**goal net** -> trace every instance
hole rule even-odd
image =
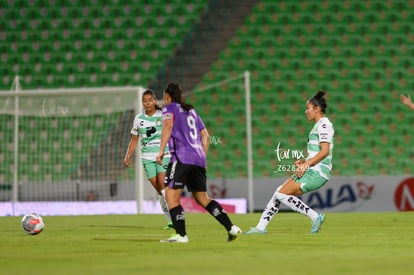
[[[43,207],[53,208],[58,204],[64,207],[92,207],[94,202],[101,203],[101,207],[121,208],[119,202],[129,202],[127,212],[115,211],[110,213],[130,213],[132,202],[133,213],[161,213],[157,195],[151,184],[146,179],[140,159],[139,148],[136,148],[133,164],[129,169],[124,167],[123,160],[131,137],[130,133],[135,115],[142,111],[141,96],[144,88],[137,87],[30,90],[23,90],[17,85],[10,91],[0,91],[0,159],[4,165],[0,166],[0,207],[5,211],[0,211],[0,215],[11,215],[22,214],[23,209],[14,207],[27,203],[39,204],[44,202]],[[210,148],[208,156],[208,182],[209,194],[216,199],[247,198],[250,213],[253,208],[253,167],[252,160],[249,85],[249,75],[247,73],[207,86],[199,86],[190,94],[186,94],[186,100],[195,106],[202,117],[210,133]],[[67,214],[67,210],[63,211],[56,210],[53,214]],[[12,210],[4,210],[4,204]],[[27,212],[35,209],[26,207]],[[69,214],[80,214],[76,211]]]
[[[13,90],[0,92],[0,159],[3,164],[0,167],[0,201],[24,202],[29,201],[100,201],[153,200],[157,198],[152,186],[148,183],[143,184],[143,175],[138,155],[139,147],[136,151],[135,168],[126,169],[122,163],[130,138],[130,134],[135,114],[141,110],[141,102],[139,95],[144,90],[140,87],[100,88],[88,89],[22,90],[18,86],[18,81]]]

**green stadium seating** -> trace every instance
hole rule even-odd
[[[18,74],[22,76],[22,86],[26,88],[42,88],[93,86],[120,86],[133,83],[144,85],[149,82],[168,56],[172,55],[175,48],[180,42],[207,5],[205,1],[197,0],[187,4],[162,1],[155,2],[151,1],[145,4],[128,3],[122,4],[108,0],[105,5],[97,5],[92,1],[73,1],[58,5],[52,0],[30,2],[21,9],[23,1],[6,1],[2,7],[6,19],[1,24],[4,45],[15,43],[14,46],[2,49],[2,53],[7,53],[7,61],[0,64],[1,71],[9,77],[0,80],[0,89],[5,90],[9,89],[14,75]],[[97,81],[90,81],[86,74],[93,68],[97,69],[96,65],[88,61],[93,61],[101,63],[110,63],[108,75],[96,74]],[[131,75],[137,72],[132,66],[122,69],[122,61],[131,62],[131,59],[138,63],[148,60],[149,64],[145,66],[139,66],[140,78],[136,80],[131,79]],[[72,70],[60,72],[56,67],[58,59],[65,64],[64,68]],[[47,71],[37,72],[37,76],[34,80],[34,71],[36,62]],[[12,64],[17,64],[20,68],[13,71]],[[47,80],[47,75],[54,75],[53,80]],[[83,69],[79,68],[79,62],[84,62]],[[27,14],[24,18],[20,15],[23,11]],[[28,76],[32,76],[33,81],[28,81]],[[111,77],[118,72],[118,78]],[[160,54],[147,54],[153,51]],[[68,74],[74,74],[70,80]],[[130,51],[136,51],[133,56]]]
[[[398,93],[411,93],[413,85],[411,65],[414,61],[413,57],[406,54],[412,50],[410,35],[410,20],[414,14],[406,1],[368,3],[357,1],[334,1],[324,2],[316,1],[297,2],[265,0],[258,4],[229,44],[230,49],[224,51],[203,80],[202,85],[225,79],[232,75],[241,73],[246,69],[251,70],[252,78],[253,130],[254,164],[255,177],[267,176],[272,169],[272,154],[262,152],[271,151],[277,140],[291,141],[290,146],[305,145],[306,137],[311,125],[304,120],[304,101],[318,90],[325,89],[328,93],[328,116],[335,118],[336,140],[334,154],[334,173],[338,175],[352,175],[405,174],[414,172],[409,166],[413,159],[413,154],[407,153],[411,140],[413,114],[399,102]],[[274,143],[266,143],[266,137],[274,134]],[[243,171],[245,162],[242,158],[238,167]],[[209,162],[218,162],[219,158],[211,156]],[[268,128],[274,128],[276,135]],[[406,11],[402,17],[401,10]]]
[[[120,3],[116,1],[108,1],[103,5],[97,5],[92,1],[72,1],[57,4],[53,1],[46,0],[27,3],[20,1],[6,1],[1,9],[4,14],[4,20],[0,21],[2,61],[0,67],[3,76],[0,80],[0,90],[10,90],[14,75],[21,75],[21,84],[24,89],[44,88],[143,85],[147,84],[180,42],[207,5],[205,1],[192,1],[184,4],[180,1],[145,1],[145,3]],[[28,151],[38,155],[36,169],[26,164],[19,166],[22,172],[19,177],[33,181],[56,180],[63,175],[69,175],[74,166],[80,165],[81,160],[109,133],[110,126],[118,120],[117,114],[99,127],[87,122],[89,118],[79,118],[78,131],[72,128],[72,132],[63,131],[69,122],[63,119],[58,121],[58,125],[50,125],[50,120],[42,118],[20,118],[20,150],[23,158]],[[6,165],[0,169],[0,177],[9,183],[12,179],[13,149],[14,148],[2,148]],[[73,147],[74,152],[66,152],[66,164],[54,159],[54,153],[62,147],[54,142],[56,135],[63,135],[63,141]],[[12,126],[10,120],[2,114],[0,132],[6,140],[13,141],[13,129],[5,128],[3,122],[8,119],[8,125]],[[54,166],[58,169],[44,168]],[[61,169],[69,171],[62,174]]]
[[[412,26],[414,12],[410,1],[317,1],[283,1],[263,0],[256,6],[208,72],[204,75],[199,87],[207,86],[251,70],[251,82],[254,171],[254,177],[274,177],[275,161],[274,150],[278,142],[293,148],[305,148],[308,131],[312,126],[304,117],[305,101],[317,91],[323,89],[328,92],[328,115],[334,122],[336,133],[334,156],[334,175],[373,175],[384,174],[397,175],[413,173],[412,162],[414,157],[412,131],[414,114],[399,102],[399,93],[411,93],[414,87],[412,63],[414,65]],[[2,7],[5,17],[0,23],[0,48],[2,55],[0,89],[9,90],[15,74],[21,75],[23,88],[55,88],[59,87],[144,85],[151,80],[207,6],[205,1],[160,0],[124,5],[117,1],[107,1],[105,6],[96,6],[93,1],[70,1],[59,6],[54,1],[44,0],[25,4],[21,1],[6,1]],[[55,125],[48,120],[20,118],[20,126],[23,146],[20,150],[22,177],[31,180],[57,179],[62,173],[80,166],[87,153],[103,140],[119,117],[114,116],[102,122],[100,128],[95,121],[79,119],[78,128],[66,133],[58,130],[66,128],[69,121],[62,119]],[[222,146],[210,146],[208,177],[244,177],[247,171],[246,157],[244,101],[240,88],[229,84],[225,88],[219,87],[215,91],[190,95],[187,99],[197,107],[212,135],[221,138]],[[10,144],[13,139],[12,119],[2,115],[0,155],[8,165],[0,168],[0,178],[12,179],[13,148]],[[63,148],[55,143],[56,135],[62,135],[73,151],[64,152],[67,162],[54,159],[53,152]],[[28,151],[39,155],[34,169],[26,161]]]

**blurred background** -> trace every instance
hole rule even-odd
[[[334,164],[331,193],[323,191],[313,203],[322,208],[334,207],[332,200],[356,203],[358,197],[366,201],[377,193],[379,201],[385,197],[391,206],[385,210],[410,210],[414,208],[409,202],[414,196],[414,180],[407,185],[409,198],[397,208],[395,191],[404,179],[412,177],[414,154],[413,137],[414,113],[400,102],[399,94],[414,95],[414,1],[406,0],[257,1],[215,0],[124,0],[21,1],[5,0],[0,3],[1,90],[10,91],[18,74],[21,90],[57,90],[67,88],[143,87],[154,89],[161,101],[164,86],[171,81],[180,83],[188,101],[196,106],[212,136],[208,165],[211,195],[219,198],[248,197],[246,179],[248,175],[246,119],[246,89],[250,92],[253,175],[255,190],[254,210],[262,208],[276,184],[289,174],[279,165],[293,162],[291,156],[280,163],[275,152],[278,144],[287,150],[305,151],[308,133],[312,126],[304,117],[305,102],[319,90],[327,91],[327,116],[334,122],[335,132]],[[31,114],[19,116],[19,150],[18,163],[19,201],[66,200],[134,200],[133,184],[123,192],[119,182],[134,182],[134,171],[122,168],[122,161],[127,147],[134,114],[134,108],[129,106],[110,113],[75,115],[67,97],[61,104],[42,94],[39,103],[20,101],[23,109],[32,108],[44,111],[45,99],[50,99],[48,113],[38,116]],[[3,109],[0,119],[0,200],[11,201],[14,173],[14,114]],[[114,103],[95,94],[81,101],[95,103],[94,111]],[[59,182],[70,182],[74,189],[59,188]],[[250,88],[246,87],[245,71],[249,73]],[[0,108],[10,98],[3,96]],[[65,116],[65,110],[73,111],[71,116]]]

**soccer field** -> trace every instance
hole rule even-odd
[[[20,217],[0,217],[1,240],[0,259],[0,274],[183,274],[414,274],[414,213],[410,212],[396,213],[329,213],[320,233],[315,235],[310,234],[310,222],[306,217],[295,213],[280,213],[268,227],[268,235],[243,235],[234,242],[228,243],[225,230],[209,214],[186,214],[189,243],[160,243],[159,240],[168,237],[172,232],[161,229],[165,222],[164,217],[160,215],[71,216],[51,216],[43,217],[46,225],[44,232],[36,236],[26,235],[20,227]],[[256,224],[260,214],[247,214],[243,215],[230,215],[234,222],[245,231]]]

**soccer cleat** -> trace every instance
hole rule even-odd
[[[322,213],[318,213],[318,216],[316,220],[312,222],[312,224],[311,233],[315,234],[316,232],[317,234],[320,229],[322,224],[325,220],[326,219],[325,214]]]
[[[182,236],[178,234],[173,234],[167,239],[160,240],[160,242],[167,243],[188,243],[189,241],[189,240],[187,236],[188,235]]]
[[[233,225],[230,230],[229,232],[228,230],[228,240],[229,242],[234,240],[238,238],[237,237],[242,233],[242,230],[238,227],[239,226]]]
[[[267,232],[267,230],[265,229],[261,230],[255,227],[251,227],[253,228],[249,228],[251,229],[243,234],[245,234],[249,235],[256,234],[266,234]]]
[[[162,228],[165,230],[175,229],[174,228],[174,226],[172,222],[170,222],[164,227]]]

